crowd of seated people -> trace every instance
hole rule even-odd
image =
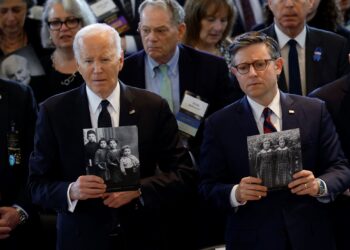
[[[194,169],[200,177],[192,179],[193,185],[198,186],[203,180],[202,158],[207,159],[201,155],[203,140],[209,136],[205,135],[206,123],[209,117],[230,105],[250,98],[239,83],[239,76],[252,79],[252,88],[264,81],[260,75],[274,65],[278,57],[266,58],[262,61],[250,60],[242,62],[247,69],[247,73],[239,74],[243,67],[233,61],[232,50],[235,38],[253,30],[266,35],[277,41],[283,62],[277,81],[280,92],[323,99],[333,121],[346,157],[350,157],[348,150],[349,134],[347,130],[350,102],[348,98],[350,79],[350,44],[349,11],[350,1],[334,0],[268,0],[93,0],[0,0],[0,107],[6,120],[0,130],[2,155],[0,169],[0,249],[13,250],[22,249],[23,245],[17,242],[33,237],[33,247],[40,249],[59,249],[59,241],[56,237],[56,211],[31,203],[31,195],[26,185],[29,174],[29,160],[35,140],[34,127],[36,123],[50,123],[50,120],[42,121],[37,119],[37,113],[45,103],[71,91],[86,86],[83,69],[89,66],[96,69],[90,72],[93,83],[100,84],[106,80],[101,77],[104,66],[97,66],[91,57],[78,64],[73,44],[78,32],[91,24],[104,23],[114,28],[120,36],[120,44],[123,51],[117,78],[120,83],[152,92],[166,100],[172,117],[177,123],[180,143],[190,154]],[[198,192],[192,192],[184,205],[180,204],[173,210],[164,209],[163,213],[171,211],[163,233],[170,242],[166,249],[179,249],[182,244],[187,245],[181,249],[195,250],[217,245],[224,245],[230,237],[227,233],[233,228],[227,228],[230,212],[219,210],[217,205]],[[346,191],[330,202],[335,238],[336,249],[345,250],[349,246],[345,232],[348,223],[346,211],[350,206],[350,194]],[[230,172],[233,178],[220,176],[219,166],[217,180],[224,178],[229,186],[242,185],[235,177],[236,172]],[[22,151],[20,162],[13,164],[11,151],[14,147]],[[238,214],[250,208],[249,203],[238,207],[229,204],[229,208]],[[96,109],[92,117],[97,117],[102,107],[88,105],[89,110]],[[109,64],[110,57],[102,54],[99,59],[104,64]],[[32,231],[36,230],[46,236],[41,241]],[[237,193],[227,193],[228,200]],[[164,180],[160,178],[159,185],[165,185]],[[20,104],[14,107],[15,100]],[[9,187],[16,191],[8,192]]]

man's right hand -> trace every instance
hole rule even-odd
[[[73,201],[76,200],[84,200],[92,198],[101,198],[106,191],[106,184],[105,184],[103,179],[100,177],[93,175],[83,175],[85,176],[81,176],[73,183],[69,192],[70,199]]]
[[[236,198],[239,203],[244,203],[248,201],[256,200],[260,200],[262,197],[266,197],[267,193],[267,187],[261,185],[262,181],[260,178],[253,177],[249,176],[250,177],[246,177],[242,178],[236,190]]]

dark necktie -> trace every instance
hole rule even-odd
[[[263,110],[264,121],[263,126],[264,134],[275,132],[277,132],[276,128],[275,128],[270,119],[272,110],[267,107]]]
[[[112,127],[112,123],[110,113],[109,113],[107,108],[109,104],[109,101],[107,100],[102,100],[100,104],[101,104],[102,109],[98,117],[98,127]]]
[[[245,24],[246,31],[250,31],[252,27],[256,24],[254,14],[249,0],[240,0],[241,5],[244,18],[244,20],[243,20]]]
[[[122,1],[124,2],[124,10],[127,16],[131,18],[133,17],[133,10],[131,0],[126,0]]]
[[[295,94],[302,95],[301,84],[300,74],[298,56],[296,45],[297,43],[294,39],[290,39],[288,42],[290,48],[289,53],[288,59],[289,69],[289,92]]]

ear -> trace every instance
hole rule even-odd
[[[281,57],[277,58],[274,62],[275,66],[274,64],[274,68],[276,71],[277,75],[280,75],[282,71],[284,62],[284,59]]]
[[[180,42],[182,41],[186,31],[186,24],[184,23],[182,23],[177,26],[178,32],[178,41]]]
[[[118,71],[119,73],[122,69],[124,64],[124,54],[123,49],[120,54],[120,57],[116,60],[118,60]]]
[[[232,66],[230,66],[230,70],[233,75],[237,78],[237,74],[239,74],[236,68]]]

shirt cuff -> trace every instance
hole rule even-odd
[[[28,213],[21,207],[15,204],[12,206],[12,207],[20,209],[26,216],[26,219],[30,218],[29,217]]]
[[[246,204],[246,201],[242,203],[238,202],[236,198],[236,191],[238,187],[238,184],[236,184],[232,189],[230,195],[230,203],[232,207],[236,207],[241,206]]]
[[[69,211],[73,213],[77,204],[78,200],[75,200],[73,202],[70,198],[69,194],[71,187],[74,184],[72,183],[71,183],[68,188],[67,193],[68,210]]]
[[[332,200],[331,199],[328,193],[328,189],[326,183],[327,182],[325,182],[321,179],[319,178],[315,178],[324,184],[325,190],[324,194],[321,196],[316,196],[317,200],[322,203],[328,203]]]

